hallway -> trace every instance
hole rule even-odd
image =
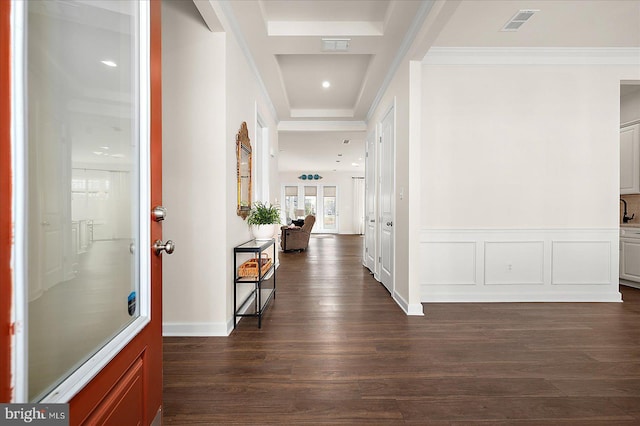
[[[640,419],[640,290],[622,287],[625,303],[574,303],[426,304],[424,317],[407,317],[380,284],[361,265],[362,237],[347,235],[314,235],[306,253],[280,253],[276,298],[264,318],[261,331],[257,327],[257,320],[245,317],[229,337],[164,337],[164,423],[169,424],[392,424],[429,424],[444,425],[474,422],[508,424],[637,425]]]

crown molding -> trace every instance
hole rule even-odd
[[[354,113],[353,109],[291,109],[291,118],[312,118],[316,117],[327,118],[354,118]]]
[[[286,132],[311,131],[315,132],[330,131],[366,131],[367,127],[366,123],[362,121],[280,121],[277,130],[281,132]]]
[[[223,20],[219,13],[218,17],[222,23],[223,27],[232,33],[248,63],[249,67],[254,75],[268,107],[273,119],[277,123],[279,120],[276,110],[256,64],[254,60],[246,40],[243,35],[238,22],[232,9],[230,2],[217,0],[208,0],[214,10],[218,9],[225,18]]]
[[[421,4],[414,19],[408,29],[383,81],[367,113],[365,121],[368,122],[371,118],[378,107],[382,99],[393,79],[400,65],[402,60],[408,52],[423,23],[430,12],[435,0],[424,0]]]
[[[550,48],[528,47],[432,47],[424,57],[422,63],[430,65],[635,65],[640,66],[640,48],[635,47],[623,48],[570,48],[564,47]]]

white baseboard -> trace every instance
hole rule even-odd
[[[621,302],[618,283],[619,231],[615,229],[491,230],[484,229],[450,230],[422,230],[420,241],[420,263],[423,270],[420,276],[421,302]]]
[[[394,291],[393,295],[393,299],[401,308],[407,315],[414,316],[424,316],[423,307],[421,303],[414,304],[410,304],[398,293]]]
[[[621,285],[623,285],[634,288],[639,289],[640,289],[640,284],[639,282],[635,282],[622,279],[619,280],[619,281]]]
[[[167,337],[171,336],[172,337],[178,336],[185,337],[199,337],[228,336],[230,332],[227,323],[163,323],[163,336]],[[232,324],[230,329],[233,329]]]

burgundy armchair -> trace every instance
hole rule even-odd
[[[281,226],[281,240],[280,244],[283,251],[306,250],[309,240],[312,228],[315,223],[315,216],[311,215],[307,215],[305,219],[302,227],[295,227],[291,228],[286,226]]]

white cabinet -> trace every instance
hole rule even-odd
[[[621,253],[621,263],[620,278],[638,282],[640,282],[640,240],[621,239],[621,244],[622,248]]]
[[[638,288],[640,288],[640,228],[636,228],[620,227],[620,251],[619,274],[622,284]]]
[[[620,194],[640,194],[640,124],[635,124],[620,129]]]

